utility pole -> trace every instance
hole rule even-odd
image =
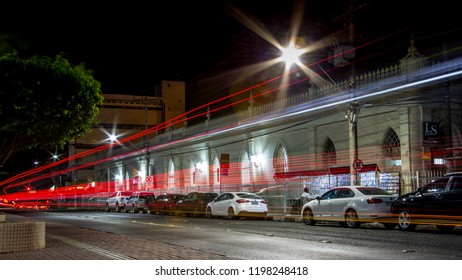
[[[360,185],[359,174],[357,167],[352,167],[359,161],[358,136],[358,122],[360,110],[360,107],[356,99],[356,86],[355,81],[356,71],[354,63],[350,63],[350,82],[349,89],[352,100],[349,105],[349,108],[346,116],[348,117],[351,127],[349,131],[350,136],[349,138],[353,140],[352,146],[350,143],[350,158],[354,158],[351,163],[350,170],[352,184],[356,185]],[[352,47],[354,51],[355,33],[354,13],[358,10],[364,7],[365,3],[355,7],[354,0],[349,0],[349,7],[347,12],[339,17],[343,19],[348,23],[349,43],[350,51]],[[347,57],[351,58],[351,59],[355,57],[355,52],[353,51]],[[351,149],[353,149],[353,153],[351,153]],[[342,55],[346,56],[343,52]]]

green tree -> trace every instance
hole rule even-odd
[[[7,53],[14,50],[22,50],[20,51],[26,50],[29,48],[28,44],[23,40],[17,34],[11,33],[0,33],[0,55]]]
[[[51,149],[62,148],[71,141],[90,131],[94,126],[98,112],[98,106],[102,104],[103,99],[100,83],[94,79],[91,71],[86,69],[83,65],[73,65],[61,55],[57,55],[54,59],[43,56],[21,57],[15,52],[10,52],[0,57],[0,166],[4,165],[10,157],[16,153],[30,148]]]

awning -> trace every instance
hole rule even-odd
[[[326,170],[309,170],[307,171],[302,171],[282,172],[276,172],[273,177],[273,178],[278,179],[284,179],[296,177],[303,177],[318,176],[322,176],[328,174],[328,171]]]
[[[370,172],[372,171],[381,172],[377,164],[365,164],[359,172]]]
[[[350,167],[348,166],[345,166],[341,167],[335,167],[329,168],[330,173],[331,175],[344,174],[349,174],[350,172]],[[362,168],[359,172],[367,172],[376,171],[380,172],[379,168],[377,164],[364,164]]]
[[[320,176],[331,175],[350,174],[350,166],[343,166],[341,167],[333,167],[326,170],[304,170],[300,171],[282,172],[276,172],[273,177],[275,179],[285,179],[297,177],[309,177]],[[377,164],[364,164],[362,168],[359,172],[368,172],[375,171],[380,172]]]

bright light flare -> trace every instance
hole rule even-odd
[[[281,49],[281,53],[282,53],[278,61],[282,61],[286,63],[286,65],[290,67],[293,64],[301,64],[300,57],[303,53],[304,55],[304,50],[302,49],[297,48],[293,42],[291,42],[289,46],[287,48],[283,48]]]
[[[117,142],[117,136],[111,134],[110,136],[109,134],[109,141],[112,142]]]

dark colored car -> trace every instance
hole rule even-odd
[[[405,194],[400,196],[392,203],[391,208],[392,213],[397,220],[399,230],[414,230],[418,224],[434,224],[440,231],[451,231],[455,226],[462,225],[462,172],[456,173],[450,173],[429,183],[413,192]]]
[[[185,197],[185,195],[181,194],[162,194],[164,195],[160,195],[153,201],[148,205],[150,214],[154,214],[158,213],[161,214],[173,214],[176,210],[177,203]]]
[[[180,216],[184,215],[188,216],[201,217],[205,216],[206,207],[208,203],[214,200],[218,195],[217,193],[209,192],[191,192],[184,197],[184,199],[178,202],[176,210],[176,214]]]

